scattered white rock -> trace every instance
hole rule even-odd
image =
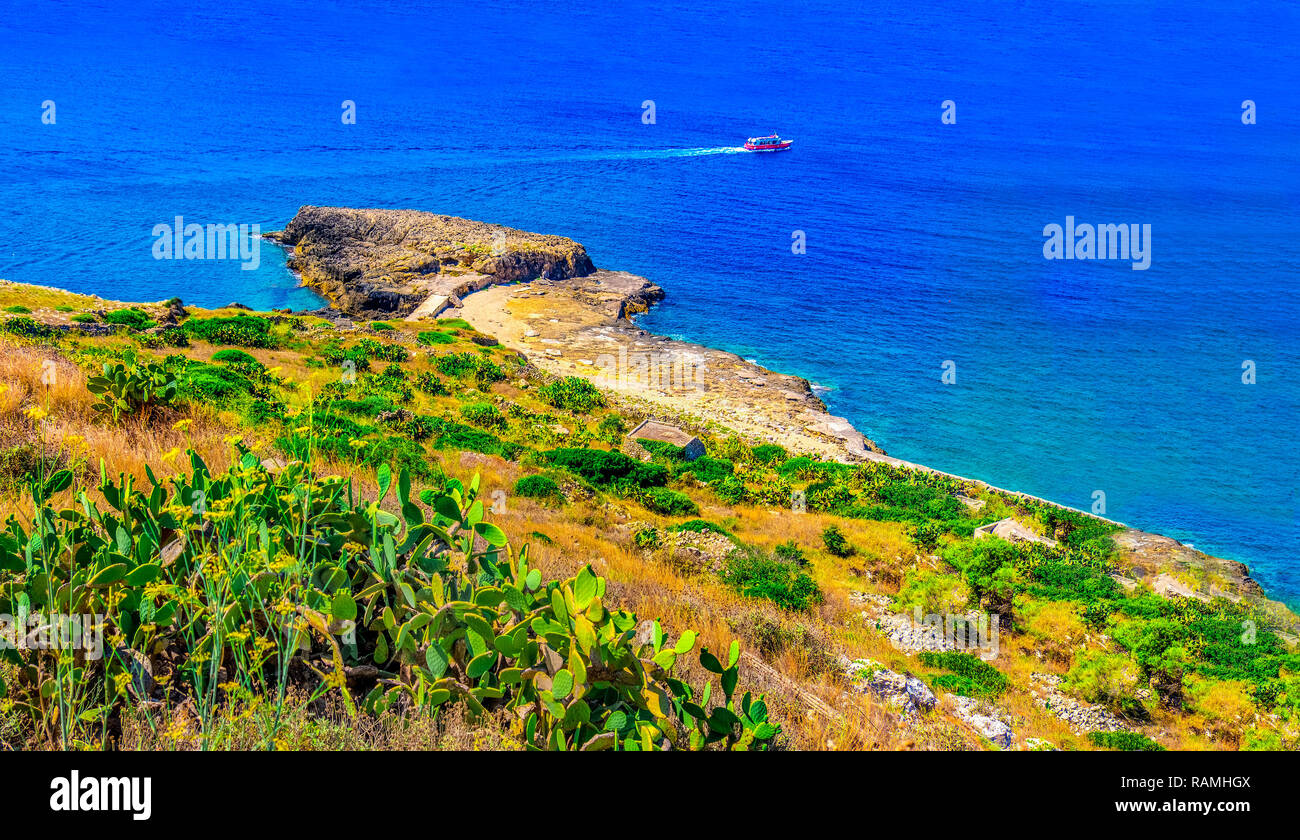
[[[955,716],[967,723],[989,740],[1003,749],[1009,749],[1014,740],[1014,734],[1010,726],[998,716],[998,710],[985,702],[973,698],[956,695],[951,695]]]
[[[1031,690],[1034,694],[1036,704],[1058,718],[1068,723],[1076,734],[1094,731],[1110,732],[1131,730],[1120,718],[1105,709],[1066,695],[1060,689],[1061,677],[1053,674],[1033,673],[1030,678]]]

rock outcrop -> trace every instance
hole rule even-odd
[[[564,237],[532,233],[465,219],[419,211],[303,206],[283,230],[266,236],[290,249],[288,265],[308,285],[323,294],[342,311],[360,317],[408,314],[433,296],[458,297],[491,284],[543,278],[557,280],[588,275],[596,270],[582,245]]]

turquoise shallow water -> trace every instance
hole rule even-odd
[[[256,272],[232,262],[153,260],[151,228],[173,219],[282,227],[301,204],[420,208],[571,236],[585,243],[598,265],[642,273],[667,288],[669,299],[642,321],[650,329],[729,349],[827,386],[826,401],[894,455],[1088,509],[1095,490],[1106,492],[1107,515],[1248,563],[1272,594],[1300,604],[1300,463],[1293,449],[1300,401],[1296,376],[1297,278],[1298,12],[1270,4],[998,3],[918,9],[894,4],[654,4],[639,10],[597,4],[520,12],[500,3],[369,9],[288,0],[279,4],[81,4],[76,11],[10,5],[0,17],[1,277],[124,298],[313,307],[268,246]],[[1125,262],[1044,260],[1042,228],[1073,215],[1081,222],[1152,224],[1152,266],[1136,272]],[[796,138],[795,151],[778,155],[735,154],[745,136],[774,131]],[[341,100],[357,102],[357,124],[340,123]],[[941,101],[957,102],[957,124],[940,124]],[[1241,124],[1241,101],[1257,102],[1258,124]],[[943,361],[957,363],[957,384],[940,383]],[[792,231],[806,233],[807,254],[790,253]],[[1241,364],[1255,361],[1257,384],[1242,385]],[[55,125],[40,122],[43,101],[56,102]],[[656,102],[655,124],[640,120],[645,100]]]

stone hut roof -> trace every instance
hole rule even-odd
[[[639,439],[646,439],[670,444],[681,448],[685,457],[689,460],[693,460],[704,454],[705,450],[703,443],[696,437],[681,429],[664,423],[652,420],[646,420],[633,429],[626,437],[629,442],[634,443]]]

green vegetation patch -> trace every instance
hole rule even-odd
[[[1116,732],[1090,731],[1087,736],[1090,742],[1097,746],[1108,749],[1123,751],[1165,751],[1164,747],[1151,739],[1139,733],[1133,732]]]
[[[573,448],[560,448],[541,453],[542,459],[553,466],[573,472],[595,484],[608,486],[624,483],[633,487],[646,488],[664,486],[669,478],[668,470],[660,465],[641,462],[621,452]]]
[[[108,311],[103,317],[103,321],[108,324],[125,326],[133,330],[138,331],[153,328],[157,324],[143,311],[134,307]]]
[[[213,344],[263,348],[274,348],[279,344],[271,332],[271,322],[266,318],[244,315],[228,317],[190,318],[181,327],[189,337]]]
[[[538,389],[537,394],[544,401],[555,408],[578,413],[589,413],[595,409],[606,405],[605,397],[596,387],[586,380],[579,377],[570,376],[547,384]]]
[[[1008,679],[1001,671],[972,654],[956,651],[922,651],[919,655],[921,663],[927,667],[943,669],[952,673],[936,677],[931,684],[960,695],[978,697],[995,697],[1006,691],[1009,685]]]
[[[743,596],[767,599],[785,609],[796,611],[806,610],[823,599],[822,593],[814,580],[805,572],[786,562],[756,548],[738,548],[728,555],[722,574],[725,583]]]

